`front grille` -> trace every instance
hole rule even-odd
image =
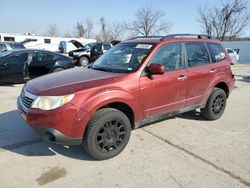
[[[22,106],[27,109],[30,109],[32,105],[32,104],[37,97],[37,96],[34,95],[29,92],[24,88],[23,89],[19,98],[19,101],[21,105]]]
[[[30,109],[32,104],[34,100],[35,99],[28,98],[30,97],[22,96],[21,99],[22,103],[26,108]]]

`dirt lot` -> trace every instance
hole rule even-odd
[[[112,159],[104,161],[95,161],[85,153],[80,146],[70,147],[50,144],[39,139],[20,117],[16,109],[16,99],[23,85],[5,86],[0,86],[0,183],[0,187],[92,187],[169,187],[250,187],[250,112],[248,108],[250,104],[250,66],[244,65],[237,65],[232,68],[237,79],[236,87],[229,98],[226,110],[222,118],[213,122],[206,121],[197,113],[191,112],[133,131],[128,145],[120,155]]]

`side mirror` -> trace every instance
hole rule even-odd
[[[164,65],[160,64],[150,64],[149,68],[148,69],[149,71],[152,75],[157,74],[164,74],[165,73],[165,69]]]

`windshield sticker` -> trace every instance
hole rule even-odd
[[[139,44],[134,48],[145,49],[150,49],[152,46],[153,45],[143,44]]]
[[[129,71],[130,71],[134,70],[131,68],[126,69]]]

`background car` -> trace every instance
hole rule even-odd
[[[64,53],[68,54],[70,51],[75,50],[79,48],[83,47],[83,44],[78,41],[74,40],[71,40],[67,42],[65,41],[60,41],[58,48],[59,52],[60,53]]]
[[[91,48],[90,53],[90,61],[91,63],[98,59],[99,57],[111,48],[112,48],[113,45],[110,43],[97,43]]]
[[[0,42],[0,53],[10,50],[21,49],[25,49],[24,45],[22,44],[24,43],[10,42]]]
[[[235,50],[230,48],[226,48],[229,55],[232,60],[233,65],[234,64],[237,64],[239,60],[239,49],[235,49]]]
[[[94,43],[90,43],[85,45],[84,46],[79,48],[80,49],[70,51],[69,54],[69,56],[73,57],[73,59],[77,61],[77,65],[84,66],[84,67],[88,65],[90,61],[90,49],[96,44]]]
[[[74,65],[71,57],[67,57],[63,55],[57,53],[41,50],[20,49],[20,50],[7,51],[0,54],[0,83],[15,83],[24,81],[24,66],[27,60],[30,53],[32,53],[33,57],[28,69],[30,79],[43,75],[48,73],[55,72],[74,67]]]

